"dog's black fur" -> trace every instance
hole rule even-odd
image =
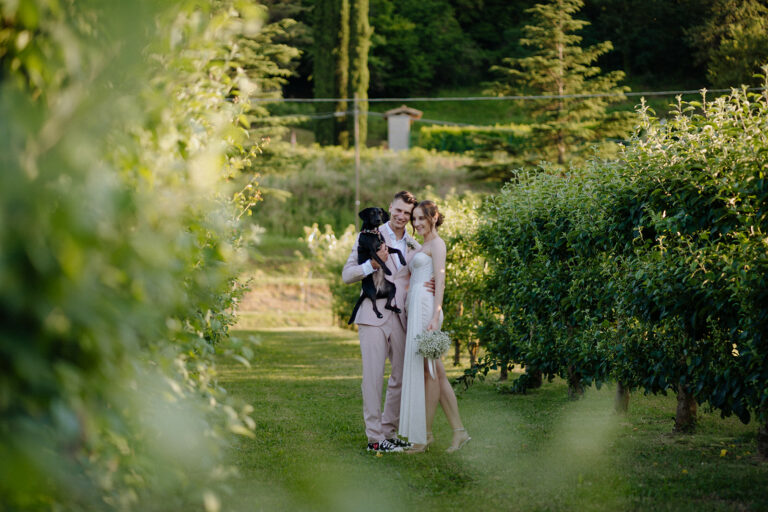
[[[383,278],[382,272],[387,275],[391,275],[391,271],[385,266],[384,262],[378,257],[377,252],[384,242],[384,238],[377,228],[389,220],[389,214],[383,208],[366,208],[359,212],[359,216],[362,220],[362,228],[358,240],[358,263],[361,264],[370,259],[375,259],[381,268],[362,280],[362,293],[354,307],[348,324],[352,324],[363,301],[367,298],[372,301],[374,311],[379,319],[383,317],[377,308],[376,298],[387,298],[385,308],[397,313],[402,311],[392,304],[396,290],[395,284]],[[405,258],[400,250],[391,247],[387,247],[390,254],[397,253],[403,266],[407,264]]]

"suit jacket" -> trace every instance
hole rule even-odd
[[[407,264],[397,269],[394,260],[398,258],[397,254],[389,254],[386,265],[393,274],[384,278],[394,283],[396,287],[396,293],[394,303],[402,311],[398,316],[404,330],[407,325],[405,309],[405,299],[410,277],[410,273]],[[377,299],[377,307],[384,317],[378,318],[375,314],[370,300],[364,300],[357,312],[355,319],[356,324],[375,326],[380,326],[389,320],[390,316],[397,314],[384,308],[387,299]],[[345,264],[342,273],[342,278],[345,283],[352,284],[360,281],[365,277],[362,267],[358,262],[358,251],[359,235]],[[405,237],[407,248],[404,256],[408,264],[420,248],[420,244],[406,232]],[[392,246],[388,231],[384,229],[380,231],[387,245]],[[381,268],[374,272],[384,272]],[[412,250],[408,245],[414,246]]]

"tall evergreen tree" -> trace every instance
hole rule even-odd
[[[350,95],[349,89],[350,41],[350,4],[349,0],[339,0],[339,12],[338,45],[334,51],[334,55],[336,60],[336,97],[341,99],[336,106],[336,113],[343,113],[349,110],[349,104],[346,100]],[[335,143],[347,148],[350,142],[348,116],[344,115],[335,118]]]
[[[360,144],[364,146],[367,136],[368,89],[369,81],[368,57],[372,32],[369,22],[369,0],[350,0],[350,28],[349,51],[350,62],[349,71],[349,98],[357,94],[358,99]]]
[[[583,0],[552,0],[547,3],[537,4],[525,11],[533,16],[533,24],[524,26],[525,37],[520,40],[520,44],[533,50],[530,55],[520,58],[505,58],[502,65],[492,67],[491,71],[501,74],[501,78],[493,84],[492,92],[501,95],[523,92],[554,96],[569,96],[531,102],[531,114],[537,123],[532,131],[532,142],[544,157],[562,165],[592,142],[600,141],[608,137],[624,137],[628,127],[628,115],[619,113],[610,114],[605,111],[610,103],[623,100],[628,87],[616,85],[624,78],[624,72],[618,71],[602,74],[601,69],[594,64],[599,57],[612,49],[612,42],[606,41],[587,48],[580,47],[582,38],[575,33],[590,23],[573,17],[584,5]],[[600,94],[616,94],[611,96],[590,96]]]
[[[337,59],[336,55],[338,47],[337,37],[340,28],[339,3],[335,0],[316,0],[314,11],[315,15],[314,24],[314,67],[313,71],[314,93],[314,98],[330,98],[337,97],[336,66]],[[334,144],[336,140],[335,135],[335,123],[334,118],[317,120],[315,133],[316,139],[322,145]],[[332,105],[327,103],[317,103],[317,113],[327,112]]]

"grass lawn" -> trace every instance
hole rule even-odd
[[[495,375],[459,394],[459,405],[466,427],[474,439],[456,455],[443,453],[450,442],[450,428],[439,410],[434,430],[436,441],[430,453],[415,455],[394,454],[378,457],[365,451],[360,387],[361,369],[356,333],[329,327],[285,327],[268,330],[235,332],[236,337],[256,336],[261,342],[254,347],[253,369],[225,359],[219,360],[221,381],[231,394],[255,406],[256,438],[237,438],[230,455],[241,476],[230,482],[232,494],[223,501],[234,510],[388,511],[411,510],[518,510],[522,511],[619,510],[701,511],[706,510],[768,510],[768,465],[754,456],[756,427],[702,411],[698,434],[672,435],[675,397],[633,396],[627,417],[612,414],[613,388],[591,389],[581,401],[568,401],[564,382],[555,381],[525,396],[499,394],[495,387]]]

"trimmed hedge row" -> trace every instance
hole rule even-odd
[[[418,137],[418,146],[429,150],[445,151],[453,153],[464,153],[470,151],[487,150],[501,146],[513,154],[521,154],[528,145],[527,139],[531,129],[530,125],[519,125],[512,124],[503,126],[487,127],[427,126],[420,129]]]

